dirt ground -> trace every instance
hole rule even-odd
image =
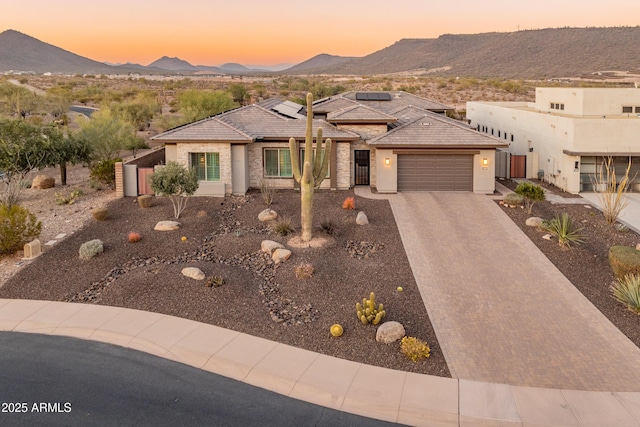
[[[415,282],[388,201],[355,198],[357,210],[345,210],[341,208],[344,197],[355,197],[352,191],[341,192],[319,191],[314,200],[314,234],[329,238],[333,243],[319,249],[292,249],[291,259],[277,265],[260,250],[262,240],[269,239],[286,244],[290,236],[278,236],[256,218],[266,207],[259,192],[250,192],[247,197],[191,198],[179,221],[182,225],[178,231],[162,232],[153,229],[157,221],[174,219],[170,201],[165,198],[154,198],[152,207],[143,209],[131,198],[116,199],[110,190],[95,191],[70,178],[68,189],[82,188],[84,195],[73,205],[52,205],[53,190],[26,190],[24,205],[35,212],[45,226],[41,238],[44,243],[62,233],[67,234],[33,261],[24,261],[17,257],[4,257],[0,266],[4,279],[0,298],[40,299],[111,305],[158,312],[212,324],[337,357],[389,368],[442,376],[450,375]],[[356,316],[355,304],[374,291],[387,312],[386,319],[403,323],[407,334],[427,341],[431,348],[431,358],[418,362],[409,361],[400,351],[399,344],[382,344],[375,341],[376,325],[362,325]],[[277,192],[271,207],[283,217],[290,217],[293,228],[299,232],[300,198],[294,190]],[[78,251],[83,242],[97,238],[104,242],[104,253],[86,261],[79,259]],[[182,276],[181,271],[186,266],[201,268],[207,279],[199,281]],[[313,276],[308,279],[296,279],[295,268],[305,261],[313,266]],[[97,206],[107,206],[109,214],[106,221],[94,221],[90,211]],[[334,322],[344,326],[344,335],[339,338],[330,337],[329,328]],[[354,223],[359,209],[369,215],[370,225],[360,226]],[[205,283],[215,275],[225,280],[221,287],[208,287]],[[136,243],[127,242],[130,231],[140,232],[142,239]],[[319,226],[330,221],[335,231],[329,236]]]

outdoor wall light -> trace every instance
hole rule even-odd
[[[385,165],[390,165],[390,158],[385,158],[384,161]]]
[[[488,158],[484,158],[483,157],[482,162],[483,167],[487,167],[488,165]]]

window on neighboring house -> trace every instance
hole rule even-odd
[[[514,140],[514,136],[515,135],[511,134],[511,142],[515,141]]]
[[[564,104],[560,104],[560,110],[564,110]]]
[[[219,153],[190,153],[190,158],[191,166],[195,168],[199,181],[220,181],[220,166]]]
[[[633,107],[629,106],[623,106],[622,108],[622,112],[625,113],[633,113]]]
[[[288,148],[281,148],[277,149],[264,149],[264,177],[287,177],[289,178],[293,176],[291,163],[290,152]]]
[[[498,134],[499,139],[501,136],[501,132],[499,129]]]
[[[304,155],[305,149],[303,148],[301,149],[300,150],[300,164],[302,168],[302,166],[304,162]],[[330,161],[327,169],[327,173],[325,177],[326,178],[328,178],[330,175]],[[313,161],[315,161],[315,155],[316,151],[317,150],[313,149]],[[323,149],[323,153],[324,155],[324,151]]]
[[[636,106],[635,109],[635,113],[640,113],[640,106]]]

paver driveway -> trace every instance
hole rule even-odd
[[[640,350],[604,317],[553,265],[488,196],[469,193],[400,193],[389,198],[416,280],[450,369],[455,378],[528,386],[599,391],[640,391]]]

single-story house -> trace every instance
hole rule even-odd
[[[635,178],[631,186],[632,191],[640,191],[640,88],[577,88],[573,87],[557,88],[537,87],[535,93],[535,102],[467,102],[467,116],[471,125],[480,132],[510,143],[508,150],[511,155],[527,161],[523,163],[522,177],[531,178],[540,177],[571,193],[593,190],[592,178],[608,156],[613,157],[617,177],[620,181],[631,159],[632,164],[630,176]]]
[[[494,193],[494,162],[496,148],[506,147],[507,143],[491,136],[479,133],[464,123],[444,116],[450,107],[401,91],[391,92],[350,92],[315,101],[313,107],[314,136],[318,127],[322,127],[324,137],[330,137],[334,143],[327,177],[320,188],[347,189],[357,185],[371,185],[380,192],[393,193],[400,191],[467,191],[481,193]],[[293,137],[303,142],[306,130],[306,106],[276,99],[270,99],[259,103],[239,108],[169,130],[152,138],[155,142],[163,142],[165,149],[165,161],[175,161],[196,168],[200,181],[200,187],[196,195],[245,194],[250,187],[259,187],[262,180],[268,180],[275,188],[295,188],[287,140]]]

